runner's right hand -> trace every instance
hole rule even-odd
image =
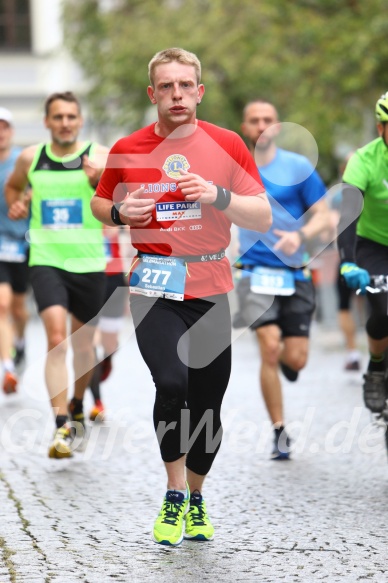
[[[132,227],[144,227],[149,225],[152,219],[152,213],[155,208],[155,203],[154,199],[143,198],[144,192],[144,186],[132,192],[127,194],[120,209],[120,214],[124,216],[126,224]]]

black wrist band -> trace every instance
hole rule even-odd
[[[119,209],[120,209],[123,203],[117,203],[117,205],[113,204],[111,208],[111,218],[113,223],[117,225],[124,225],[126,224],[121,221],[120,216]]]
[[[216,185],[217,191],[217,196],[216,200],[212,203],[212,207],[213,206],[219,210],[225,210],[229,205],[231,201],[231,192],[228,190],[220,186]]]

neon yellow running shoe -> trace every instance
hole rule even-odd
[[[73,440],[70,428],[65,425],[55,430],[55,432],[53,441],[49,448],[48,454],[49,458],[54,458],[59,459],[72,457],[72,444]]]
[[[79,452],[84,451],[87,446],[88,430],[83,409],[76,405],[74,398],[68,403],[68,409],[71,422],[71,433],[73,440],[72,447],[73,451],[77,451]]]
[[[183,541],[184,517],[188,509],[189,502],[189,498],[185,498],[183,493],[175,490],[168,490],[165,496],[161,510],[154,524],[153,533],[153,538],[156,543],[175,546],[179,545]]]
[[[187,539],[202,541],[211,541],[214,537],[214,528],[209,519],[204,499],[198,490],[194,490],[190,498],[190,507],[185,517],[186,525],[184,538]]]

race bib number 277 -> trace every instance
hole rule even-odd
[[[150,297],[161,297],[179,301],[183,301],[186,276],[186,265],[183,259],[175,257],[168,257],[156,255],[142,255],[134,267],[131,274],[129,285],[129,290],[131,293],[143,295]]]

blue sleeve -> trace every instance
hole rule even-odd
[[[321,199],[325,195],[326,191],[325,185],[323,181],[316,170],[313,170],[309,176],[302,184],[302,191],[305,204],[308,209]]]

